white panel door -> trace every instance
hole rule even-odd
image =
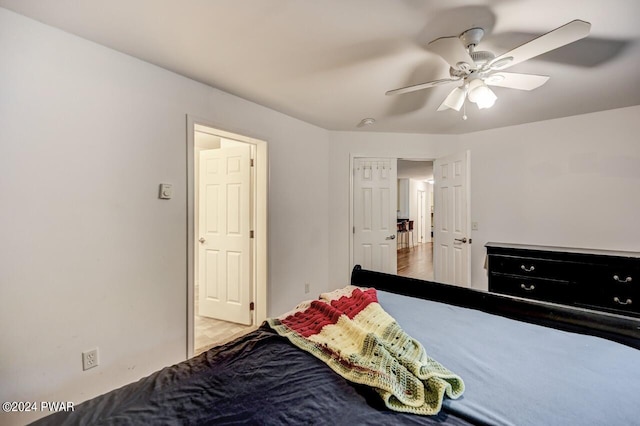
[[[435,281],[454,285],[470,287],[470,219],[469,182],[470,152],[467,151],[438,159],[434,163],[434,202],[435,206],[434,229],[434,271]]]
[[[393,274],[397,274],[397,242],[396,238],[397,230],[397,176],[396,159],[369,158],[358,158],[354,160],[353,179],[353,258],[354,264],[359,264],[365,269]]]
[[[250,181],[250,145],[238,146],[202,151],[199,159],[200,171],[199,194],[199,269],[198,273],[199,291],[199,315],[244,324],[251,324],[250,302],[251,298],[251,281],[250,198],[251,194]]]

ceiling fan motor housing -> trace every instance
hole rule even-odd
[[[474,64],[468,64],[465,62],[458,63],[455,68],[453,67],[450,68],[450,73],[451,77],[458,78],[464,78],[468,76],[472,73],[476,71],[486,71],[486,65],[490,63],[495,57],[494,53],[487,51],[473,51],[475,52],[470,52],[470,56],[473,60]]]
[[[489,62],[495,58],[495,56],[492,52],[486,51],[474,51],[470,53],[471,58],[473,59],[476,64],[477,67],[480,68],[485,64]]]
[[[460,34],[459,38],[467,49],[473,50],[473,47],[477,46],[485,33],[482,28],[474,28],[467,30]]]

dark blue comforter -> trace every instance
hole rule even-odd
[[[465,394],[458,400],[445,399],[441,413],[433,418],[387,411],[376,393],[346,381],[313,356],[297,348],[265,326],[231,343],[211,350],[195,358],[162,370],[144,379],[81,404],[71,413],[60,412],[36,423],[49,425],[102,424],[146,425],[247,424],[274,425],[396,425],[429,424],[464,425],[468,424],[542,426],[563,425],[640,425],[640,350],[595,337],[566,332],[521,322],[470,309],[378,291],[379,303],[410,334],[424,345],[428,354],[462,377],[466,386]]]
[[[264,325],[258,330],[224,346],[212,349],[192,359],[160,371],[139,381],[86,402],[76,407],[76,411],[68,413],[61,412],[38,421],[38,425],[227,425],[235,424],[280,425],[430,425],[444,422],[448,425],[469,425],[466,421],[443,412],[436,417],[425,417],[388,411],[381,402],[379,396],[362,387],[350,384],[331,370],[321,361],[294,346]]]

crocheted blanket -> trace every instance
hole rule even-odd
[[[454,400],[464,392],[464,384],[461,378],[427,355],[421,343],[410,337],[378,303],[376,290],[349,286],[343,289],[321,295],[319,300],[303,302],[292,311],[278,318],[267,319],[270,326],[278,333],[287,338],[295,345],[322,360],[332,369],[347,380],[372,387],[379,393],[387,407],[393,410],[424,415],[434,415],[440,411],[445,394]]]

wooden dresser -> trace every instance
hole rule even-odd
[[[488,259],[489,291],[493,292],[575,306],[624,315],[640,316],[640,253],[585,249],[581,249],[497,243],[486,243]]]

